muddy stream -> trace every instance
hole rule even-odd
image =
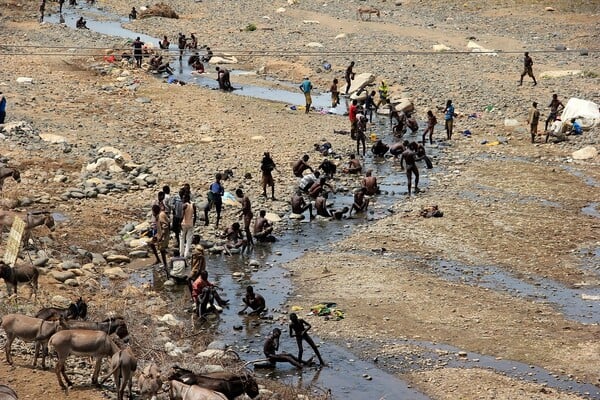
[[[229,299],[231,306],[217,318],[212,318],[196,327],[213,331],[218,339],[230,345],[247,361],[261,359],[264,338],[276,325],[286,331],[277,321],[286,318],[285,313],[289,305],[294,305],[294,294],[290,274],[282,265],[310,251],[329,251],[332,243],[352,233],[353,227],[373,219],[385,218],[393,205],[402,201],[407,190],[405,176],[391,159],[374,160],[370,152],[363,163],[380,179],[380,185],[384,193],[372,201],[368,215],[353,219],[305,222],[284,218],[281,223],[286,227],[274,244],[258,244],[250,257],[210,255],[207,260],[210,279],[223,289],[223,297]],[[344,347],[313,337],[329,367],[298,370],[286,364],[279,364],[276,369],[257,369],[256,374],[296,385],[313,385],[315,391],[330,389],[334,398],[359,399],[426,399],[426,396],[392,374],[427,368],[413,364],[405,368],[395,360],[383,360],[376,364],[362,360],[353,352],[369,348],[369,344],[358,343]],[[583,298],[600,298],[600,287],[568,288],[557,282],[538,277],[516,277],[495,266],[466,266],[451,260],[440,260],[429,264],[430,272],[444,279],[479,286],[554,305],[566,318],[585,323],[600,323],[600,301],[590,301]],[[432,363],[469,368],[486,368],[520,379],[540,383],[590,398],[600,399],[600,389],[592,384],[578,382],[535,366],[469,352],[466,358],[461,350],[445,344],[406,340],[397,340],[423,349],[423,357],[431,358]],[[124,29],[121,24],[125,19],[91,8],[68,8],[64,14],[66,24],[72,28],[80,14],[85,14],[88,28],[99,33],[131,39],[138,37],[157,46],[158,39]],[[294,83],[277,82],[284,90],[245,85],[232,93],[301,106],[305,100]],[[188,306],[189,296],[182,286],[163,290],[164,273],[147,269],[133,272],[128,283],[136,285],[149,284],[174,304]],[[265,295],[271,320],[237,315],[247,284],[252,284],[257,292]],[[171,45],[175,78],[212,88],[218,88],[214,76],[192,75],[185,56],[182,64],[177,63],[175,46]],[[371,131],[388,143],[393,142],[387,117],[375,117]],[[592,249],[583,255],[582,267],[592,268],[598,273],[599,249]],[[352,203],[352,192],[340,192],[329,197],[337,209]],[[313,95],[314,107],[328,109],[331,97],[327,93]],[[295,354],[296,343],[283,335],[280,350]],[[444,144],[440,142],[427,150],[434,161],[434,169]],[[598,203],[592,203],[581,212],[598,218]],[[427,190],[429,171],[421,167],[421,185]],[[526,198],[521,201],[541,201],[546,207],[557,207],[551,200]],[[175,315],[190,321],[191,315],[182,310]],[[46,18],[49,23],[59,23],[58,14]],[[248,267],[250,258],[259,261],[260,267]],[[346,110],[343,104],[331,112],[342,114]],[[311,348],[305,348],[305,356],[313,355]],[[235,75],[245,71],[231,71],[236,88]],[[333,301],[324,295],[322,302]],[[479,196],[467,192],[464,196]],[[402,255],[388,255],[393,259]],[[299,311],[302,317],[307,310]]]

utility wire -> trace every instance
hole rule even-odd
[[[432,51],[394,51],[390,50],[380,51],[302,51],[296,50],[292,51],[280,50],[213,50],[213,55],[260,57],[285,56],[304,57],[327,56],[333,57],[338,56],[431,56],[458,55],[515,54],[523,54],[522,50],[516,51],[512,50],[506,51],[500,50],[478,51],[444,51],[440,52]],[[122,48],[98,47],[51,46],[34,46],[0,45],[0,56],[30,56],[34,55],[41,56],[103,56],[107,55],[106,50],[110,49],[116,52],[125,51],[132,51],[131,47]],[[17,48],[48,49],[99,50],[105,50],[102,54],[91,53],[78,54],[73,52],[19,52],[14,50],[6,51],[2,51],[2,47]],[[598,53],[600,50],[595,49],[591,50],[587,49],[569,49],[565,50],[530,50],[529,54],[578,53],[583,54]],[[179,51],[175,49],[166,50],[162,50],[159,52],[178,55]],[[197,50],[186,50],[185,55],[193,55]]]

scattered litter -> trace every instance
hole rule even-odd
[[[337,303],[321,303],[311,307],[311,312],[306,315],[324,316],[328,318],[333,316],[336,320],[340,320],[344,318],[344,311],[337,309]]]
[[[463,135],[467,137],[470,137],[471,135],[472,134],[470,130],[466,130],[462,132]]]
[[[420,211],[420,215],[425,218],[429,218],[434,217],[436,218],[443,217],[443,212],[439,209],[437,205],[436,205],[425,207]]]

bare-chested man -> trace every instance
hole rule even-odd
[[[372,171],[368,169],[365,176],[362,181],[362,185],[366,190],[366,194],[371,196],[374,195],[379,194],[380,191],[377,182],[377,178],[373,176],[372,175]]]
[[[261,210],[258,217],[255,222],[254,229],[254,237],[260,242],[264,242],[269,241],[270,236],[273,231],[273,227],[266,217],[266,210]]]
[[[315,203],[316,214],[322,217],[328,218],[333,216],[327,208],[327,202],[328,194],[324,193],[322,194],[316,198]]]
[[[253,215],[251,208],[251,204],[250,200],[247,195],[244,195],[242,189],[236,189],[236,196],[241,199],[241,210],[239,216],[243,218],[244,225],[244,229],[246,236],[247,241],[250,246],[254,245],[253,241],[250,228]]]
[[[353,210],[356,213],[367,211],[367,210],[369,203],[369,199],[365,197],[366,195],[366,190],[364,187],[354,193],[354,201],[349,213],[350,216]]]
[[[271,364],[275,366],[277,362],[287,362],[297,367],[298,368],[302,368],[303,366],[302,362],[292,355],[288,353],[277,353],[279,346],[279,339],[281,335],[281,330],[278,328],[274,328],[271,334],[267,338],[264,344],[263,350],[264,354]]]
[[[326,182],[326,178],[322,177],[319,180],[314,183],[313,184],[310,188],[308,192],[311,198],[316,199],[324,190],[325,186],[329,187],[332,190],[334,190],[332,186],[327,183]]]
[[[345,173],[352,174],[356,174],[361,172],[362,170],[362,166],[360,162],[353,153],[350,156],[350,161],[349,159],[348,166],[342,171]]]
[[[253,287],[248,285],[245,296],[242,300],[245,305],[244,309],[237,313],[240,314],[244,314],[247,308],[251,308],[253,310],[247,314],[250,315],[258,315],[266,310],[266,303],[264,298],[259,294],[254,293]]]
[[[313,168],[308,165],[309,156],[305,154],[302,158],[297,161],[296,162],[293,166],[293,172],[295,177],[302,178],[303,176],[303,172],[308,169],[312,172],[314,172]]]
[[[410,197],[411,193],[412,177],[413,173],[415,176],[415,187],[414,192],[417,193],[419,192],[418,186],[419,178],[419,172],[416,164],[417,158],[417,144],[413,141],[401,155],[401,166],[403,169],[403,163],[406,162],[406,170],[408,190],[408,196]]]
[[[312,203],[307,204],[305,200],[302,195],[302,191],[297,191],[292,197],[291,201],[292,211],[295,214],[302,214],[308,209],[309,211],[310,219],[314,218],[312,212]]]
[[[390,146],[389,151],[394,157],[394,159],[398,159],[398,158],[405,150],[408,144],[408,141],[401,142],[399,141],[394,143]]]

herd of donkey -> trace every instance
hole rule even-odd
[[[87,321],[87,305],[81,297],[67,308],[46,307],[42,309],[33,317],[21,314],[9,314],[1,316],[0,325],[6,336],[5,351],[7,364],[13,365],[11,350],[14,339],[18,338],[25,342],[35,342],[33,366],[35,369],[41,349],[41,364],[44,369],[47,354],[56,354],[55,371],[60,387],[67,391],[73,384],[66,374],[65,363],[70,355],[89,357],[94,357],[96,361],[91,383],[100,386],[112,375],[117,393],[117,399],[122,400],[126,389],[129,388],[129,399],[133,398],[132,385],[138,362],[129,345],[129,335],[126,322],[123,317],[113,316],[99,322]],[[259,395],[259,387],[251,373],[245,370],[239,373],[226,371],[198,374],[174,365],[168,375],[168,391],[170,399],[179,400],[232,400],[244,393],[254,399]],[[39,270],[34,265],[25,263],[12,267],[0,260],[0,276],[6,283],[8,294],[17,296],[17,284],[29,284],[33,295],[37,297]],[[140,399],[154,399],[163,386],[162,374],[156,364],[151,363],[140,372],[137,380]],[[29,235],[31,230],[37,226],[46,225],[49,229],[54,229],[54,221],[48,212],[28,213],[21,218],[26,222],[24,236]],[[18,170],[0,167],[0,191],[6,177],[13,177],[18,183],[20,179]],[[0,383],[0,400],[18,400],[17,393],[9,387]],[[110,359],[110,371],[102,381],[98,380],[102,362],[105,357]],[[14,214],[2,214],[0,218],[0,233],[3,226],[11,226]]]

